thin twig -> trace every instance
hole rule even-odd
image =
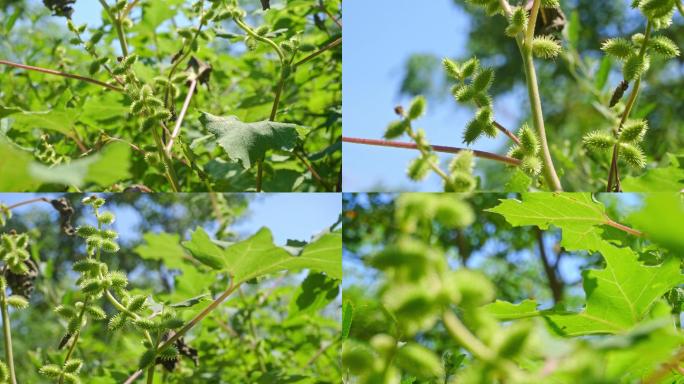
[[[334,15],[322,4],[322,0],[319,5],[319,7],[331,20],[335,22],[340,29],[342,29],[343,28],[342,23],[341,21],[334,17]]]
[[[321,177],[318,173],[313,167],[311,163],[306,159],[307,158],[298,152],[296,150],[294,153],[297,158],[304,164],[312,175],[326,190],[330,190],[331,188],[330,184],[329,184],[324,180]]]
[[[10,318],[7,306],[6,293],[4,289],[0,293],[0,304],[2,316],[4,339],[4,343],[7,367],[8,367],[10,383],[13,384],[17,384],[14,362],[12,341],[11,334]]]
[[[321,48],[317,51],[307,56],[294,64],[293,65],[294,68],[298,67],[298,66],[307,62],[325,52],[330,49],[335,47],[341,44],[342,42],[342,37],[338,38],[332,42]]]
[[[125,35],[122,23],[119,17],[113,13],[111,9],[108,5],[105,0],[98,0],[101,4],[110,18],[113,26],[117,33],[123,56],[126,57],[128,56],[128,49]]]
[[[19,207],[37,202],[43,202],[50,203],[50,200],[46,198],[42,197],[38,198],[35,198],[27,200],[8,206],[7,209],[11,210]]]
[[[665,363],[658,369],[652,373],[648,377],[643,380],[643,384],[652,384],[661,383],[661,381],[672,369],[677,369],[682,360],[684,360],[684,346],[678,352],[672,359]]]
[[[165,149],[168,153],[172,148],[175,140],[180,133],[181,126],[188,109],[193,96],[195,92],[195,89],[198,81],[194,78],[191,82],[188,92],[178,118],[175,125]]]
[[[123,92],[123,89],[92,78],[87,77],[54,70],[12,62],[5,60],[0,59],[0,64],[23,69],[34,71],[47,74],[55,75],[87,82],[94,84],[119,92]]]
[[[563,282],[559,280],[558,276],[556,271],[549,261],[546,251],[544,243],[543,231],[537,227],[535,228],[539,251],[541,261],[546,274],[549,287],[552,293],[554,304],[557,304],[563,300]]]
[[[413,143],[396,142],[384,140],[366,139],[347,137],[343,137],[342,142],[368,145],[388,147],[410,149],[418,149],[417,145]],[[474,154],[474,156],[504,163],[515,166],[520,166],[520,161],[516,159],[488,152],[477,150],[471,150]],[[455,154],[471,149],[464,148],[452,147],[436,145],[432,145],[432,151]]]

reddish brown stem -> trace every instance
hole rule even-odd
[[[55,75],[78,80],[88,82],[94,84],[119,92],[124,91],[120,88],[91,78],[59,71],[38,67],[17,63],[12,62],[0,59],[0,64],[18,68],[23,69],[39,72],[47,74]]]
[[[418,149],[417,145],[413,143],[396,142],[383,140],[342,137],[343,142],[367,145],[388,147],[410,149]],[[515,166],[520,166],[520,161],[516,159],[488,152],[477,150],[472,150],[472,151],[476,157],[492,160]],[[470,149],[436,145],[432,145],[431,147],[433,151],[438,152],[456,154]]]

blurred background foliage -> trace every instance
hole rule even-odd
[[[568,23],[563,33],[564,52],[554,61],[536,60],[541,96],[552,154],[566,190],[580,191],[605,189],[610,154],[596,154],[586,150],[581,143],[582,135],[595,130],[609,131],[614,124],[605,111],[613,91],[622,79],[620,62],[608,59],[602,64],[605,55],[600,50],[601,43],[611,37],[621,37],[643,32],[645,20],[642,14],[630,8],[630,0],[565,0],[561,2]],[[654,59],[642,83],[642,90],[633,114],[633,118],[648,118],[650,128],[644,142],[644,148],[651,165],[669,166],[670,158],[666,155],[684,153],[684,57],[680,56],[671,60]],[[469,23],[467,54],[453,59],[465,60],[472,56],[478,57],[484,65],[493,67],[497,76],[490,92],[495,99],[513,94],[521,97],[506,97],[507,105],[498,106],[520,111],[521,121],[530,120],[530,111],[526,93],[521,57],[514,40],[505,35],[506,21],[502,16],[491,17],[462,0],[454,0],[453,5],[468,15]],[[449,93],[451,85],[441,67],[441,57],[417,52],[405,61],[399,92],[406,96],[426,95],[435,108],[459,108]],[[490,190],[501,190],[507,178],[500,165],[480,160],[478,166],[483,172]],[[684,47],[684,17],[677,12],[672,26],[662,32],[680,47]],[[431,144],[460,146],[460,142],[435,142]],[[644,172],[625,169],[621,172],[638,175]],[[520,123],[507,128],[517,131]],[[497,153],[505,153],[506,148],[500,148]]]

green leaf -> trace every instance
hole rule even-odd
[[[598,90],[602,90],[604,88],[610,73],[611,65],[611,60],[609,56],[605,56],[601,61],[599,68],[595,76],[595,86]]]
[[[193,232],[191,234],[191,240],[183,242],[182,245],[192,253],[193,257],[202,263],[214,269],[219,270],[223,269],[226,266],[224,261],[223,250],[213,243],[206,232],[202,228],[198,228]]]
[[[331,302],[337,298],[339,294],[339,284],[340,280],[333,279],[321,273],[311,272],[303,281],[294,294],[292,299],[289,304],[288,314],[290,318],[306,314],[311,314],[325,307]]]
[[[538,316],[540,312],[537,308],[537,300],[527,299],[517,304],[510,303],[505,301],[497,300],[493,303],[484,306],[483,309],[500,321],[508,321]]]
[[[349,336],[353,319],[354,310],[353,306],[351,302],[346,302],[343,307],[342,320],[342,330],[341,337],[344,342]]]
[[[629,221],[637,228],[643,231],[648,239],[670,250],[676,255],[684,255],[684,238],[681,224],[684,223],[684,203],[680,195],[673,193],[659,193],[646,195],[644,208],[633,214],[629,217]]]
[[[237,284],[271,273],[287,270],[309,269],[324,272],[329,276],[336,279],[341,279],[342,275],[341,260],[341,231],[326,234],[315,241],[307,245],[299,256],[293,256],[283,248],[274,245],[272,235],[269,229],[263,228],[250,238],[236,243],[223,250],[214,244],[202,228],[198,228],[193,235],[191,240],[182,244],[197,258],[211,259],[210,263],[221,264],[222,268],[231,274]]]
[[[526,226],[535,225],[542,229],[547,229],[552,225],[563,230],[562,244],[568,251],[592,249],[602,240],[600,236],[601,232],[600,227],[612,222],[605,212],[605,207],[593,199],[591,193],[527,193],[522,195],[522,201],[514,199],[502,200],[499,205],[486,211],[502,214],[512,226]]]
[[[219,144],[226,152],[231,159],[239,160],[245,169],[251,168],[252,164],[262,159],[268,150],[282,150],[291,151],[299,140],[304,129],[294,124],[265,121],[250,123],[241,122],[236,116],[220,117],[207,113],[203,113],[200,118],[201,124],[215,136]]]
[[[647,170],[644,174],[636,177],[631,176],[625,178],[622,182],[622,187],[625,192],[655,192],[678,191],[684,190],[684,169],[678,166],[676,160],[673,160],[672,166],[667,167],[655,168]]]
[[[587,247],[588,250],[600,252],[606,263],[605,270],[588,270],[583,273],[583,284],[587,299],[586,307],[582,312],[574,314],[551,314],[545,316],[555,331],[563,336],[578,336],[591,334],[620,333],[631,329],[647,316],[653,304],[664,294],[672,288],[684,282],[684,277],[680,272],[678,258],[669,258],[660,266],[645,266],[639,262],[635,253],[628,248],[619,248],[612,244],[602,240]]]

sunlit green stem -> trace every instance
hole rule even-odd
[[[17,384],[13,355],[13,350],[11,334],[11,328],[5,289],[2,289],[0,293],[0,304],[2,316],[4,340],[4,346],[5,350],[6,362],[9,371],[10,381],[13,384]]]

